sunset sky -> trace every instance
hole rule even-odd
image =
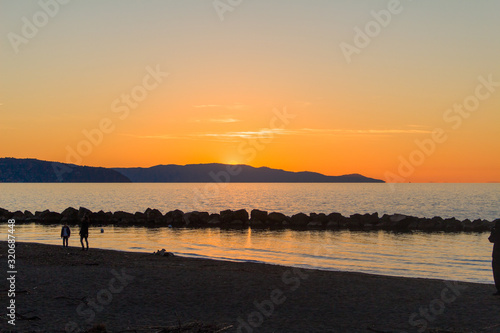
[[[15,1],[0,0],[0,29],[2,40],[0,51],[0,157],[33,158],[94,166],[117,167],[138,166],[147,167],[159,164],[237,163],[299,171],[315,171],[330,175],[357,173],[390,181],[419,182],[500,182],[500,0],[426,0],[377,1],[327,0],[184,0],[180,1],[78,0]]]

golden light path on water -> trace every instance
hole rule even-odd
[[[491,264],[491,244],[487,241],[488,233],[393,233],[382,231],[365,232],[343,231],[321,231],[261,230],[185,229],[106,226],[102,234],[100,227],[91,227],[89,240],[91,248],[98,248],[151,253],[162,248],[181,256],[238,261],[261,262],[280,265],[328,270],[351,271],[385,275],[441,279],[485,283],[492,283]],[[18,242],[34,242],[61,245],[60,226],[45,226],[33,224],[17,224],[16,229],[16,237]],[[73,226],[69,246],[79,246],[78,226]],[[0,233],[6,235],[6,224],[1,224]]]

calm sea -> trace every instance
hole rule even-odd
[[[196,210],[214,213],[227,209],[258,209],[281,212],[288,214],[316,212],[323,213],[339,212],[347,216],[357,213],[371,213],[388,214],[399,213],[422,217],[455,217],[459,219],[485,219],[492,220],[500,217],[500,184],[345,184],[335,183],[295,184],[281,183],[277,184],[261,183],[210,184],[162,183],[147,184],[139,183],[117,184],[12,184],[0,183],[0,207],[10,210],[28,210],[32,211],[48,209],[59,212],[70,206],[77,208],[82,206],[92,210],[116,211],[121,210],[129,212],[142,211],[148,208],[156,208],[165,213],[171,210],[180,209],[186,212]]]
[[[292,214],[300,212],[339,212],[347,216],[356,213],[400,213],[423,217],[434,216],[493,220],[500,217],[500,184],[240,184],[0,184],[0,207],[11,210],[46,210],[61,211],[69,206],[108,211],[124,210],[129,212],[142,211],[149,207],[158,209],[165,213],[170,210],[218,212],[225,209],[255,208]],[[275,264],[331,270],[341,270],[400,276],[435,278],[485,283],[492,283],[490,264],[492,247],[484,233],[431,234],[423,233],[402,234],[383,232],[260,230],[166,229],[106,227],[103,234],[98,227],[91,230],[90,243],[94,247],[133,251],[150,252],[163,248],[179,255],[230,260],[263,262]],[[16,226],[17,241],[28,241],[59,245],[60,227],[29,224]],[[1,224],[0,233],[6,236],[6,224]],[[71,237],[70,245],[77,245],[77,237]]]

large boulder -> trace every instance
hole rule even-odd
[[[100,210],[99,212],[93,213],[92,212],[91,219],[91,223],[94,224],[108,224],[110,221],[110,214],[103,212],[105,211]]]
[[[340,218],[341,222],[339,224],[344,226],[350,229],[360,230],[361,229],[371,229],[376,228],[383,227],[380,222],[382,221],[378,216],[378,212],[371,214],[367,213],[363,214],[353,214],[347,219],[343,221]],[[386,216],[384,221],[386,222],[386,226],[391,225],[390,218]]]
[[[334,221],[330,220],[331,221],[328,221],[325,227],[328,229],[334,230],[342,228],[341,227],[341,226],[339,222]]]
[[[243,209],[242,209],[235,211],[229,210],[225,210],[220,212],[220,217],[221,223],[223,226],[234,227],[240,227],[240,225],[246,225],[248,221],[249,216],[247,211]]]
[[[436,229],[437,222],[435,220],[427,218],[420,218],[418,222],[418,225],[417,229],[419,230],[426,231],[432,231]]]
[[[443,218],[438,216],[436,216],[431,219],[434,223],[435,224],[434,229],[434,230],[439,231],[444,231],[445,227],[445,223]]]
[[[249,216],[248,212],[244,209],[240,209],[233,212],[233,220],[237,220],[241,221],[245,223],[249,220]]]
[[[269,227],[269,226],[267,222],[268,221],[264,221],[256,219],[251,219],[249,222],[250,227],[254,229],[264,229]]]
[[[270,226],[275,227],[281,227],[285,224],[289,223],[289,217],[281,213],[277,212],[273,212],[269,214],[267,220]]]
[[[418,228],[421,218],[414,217],[410,223],[409,222],[408,229],[411,230],[418,230]]]
[[[393,224],[392,229],[393,230],[403,231],[412,229],[410,227],[410,226],[414,226],[419,224],[419,219],[415,217],[411,216],[408,216],[400,214],[396,214],[390,217],[390,219]]]
[[[350,216],[346,222],[346,227],[349,229],[355,230],[359,230],[363,228],[362,215],[360,214],[352,214],[354,215],[350,215]]]
[[[324,223],[318,220],[312,220],[307,224],[307,228],[312,229],[324,229],[322,228],[326,227],[326,223]]]
[[[134,216],[136,223],[141,224],[141,225],[146,223],[147,220],[145,214],[142,212],[136,212],[134,215]]]
[[[465,219],[467,220],[462,221],[463,226],[463,230],[466,231],[473,231],[473,226],[472,221],[469,220],[469,219]]]
[[[157,209],[155,209],[147,208],[144,214],[146,221],[146,223],[155,224],[160,224],[163,220],[163,214]]]
[[[305,228],[311,220],[309,216],[303,213],[299,213],[294,215],[290,218],[290,225],[295,228]]]
[[[207,226],[212,227],[219,227],[221,223],[220,216],[220,214],[210,214],[209,217],[207,224]]]
[[[207,212],[199,212],[200,226],[207,226],[208,222],[210,219],[210,214]]]
[[[231,225],[233,221],[240,221],[240,222],[233,224],[240,224],[241,221],[244,224],[248,223],[248,213],[246,210],[242,209],[240,210],[235,211],[229,210],[225,210],[220,212],[220,218],[222,225],[226,225],[229,226]]]
[[[418,220],[414,217],[400,214],[396,214],[390,217],[390,221],[393,223],[392,230],[402,231],[405,230],[409,230],[409,226],[416,220]]]
[[[328,221],[328,216],[325,215],[327,214],[321,213],[317,214],[315,213],[311,213],[310,216],[310,223],[307,225],[310,227],[321,227],[326,225]]]
[[[484,229],[481,231],[491,231],[494,226],[495,226],[495,222],[491,222],[487,220],[483,220]]]
[[[384,214],[376,225],[376,227],[381,229],[388,230],[401,231],[405,231],[410,230],[410,225],[414,225],[418,224],[418,219],[413,217],[402,214],[396,214],[390,215]]]
[[[184,220],[186,224],[186,226],[193,227],[199,227],[206,226],[208,223],[210,219],[210,215],[206,212],[201,212],[196,211],[192,212],[189,212],[184,214]]]
[[[184,217],[185,225],[188,227],[192,227],[197,225],[198,223],[198,217],[197,212],[186,212],[183,217]]]
[[[389,215],[389,220],[393,223],[398,223],[406,219],[407,217],[406,215],[400,214],[394,214],[390,216]]]
[[[67,207],[61,214],[62,218],[61,219],[61,223],[68,224],[77,224],[78,222],[78,217],[79,211],[76,209],[72,207]]]
[[[61,214],[56,212],[52,212],[47,210],[38,215],[38,219],[40,223],[48,224],[59,223],[61,220]]]
[[[24,211],[25,220],[26,222],[30,222],[33,221],[34,217],[34,214],[27,210]]]
[[[49,210],[45,210],[47,211],[35,211],[34,215],[32,219],[33,222],[38,222],[36,223],[40,222],[41,218],[40,218],[42,213],[45,212],[49,212]]]
[[[444,220],[444,225],[445,231],[450,232],[457,232],[462,231],[464,230],[464,226],[462,222],[453,217],[454,218],[449,218]]]
[[[347,218],[342,215],[342,214],[334,212],[335,213],[332,213],[327,216],[328,220],[326,227],[329,229],[338,229],[342,227],[345,223]]]
[[[133,224],[136,222],[134,214],[122,211],[117,211],[113,213],[113,216],[112,220],[114,223],[121,224]]]
[[[26,217],[24,213],[20,211],[16,211],[12,214],[11,219],[13,219],[20,222],[24,222],[26,219]]]
[[[238,229],[246,227],[246,223],[244,221],[238,220],[233,220],[228,224],[226,225],[227,227],[232,228],[236,228]]]
[[[1,208],[0,209],[0,220],[5,221],[11,218],[13,213],[5,209]]]
[[[365,214],[360,217],[361,223],[366,230],[366,228],[370,229],[376,227],[380,222],[380,220],[377,212],[371,214],[367,213]]]
[[[477,219],[479,220],[474,220],[472,223],[473,231],[477,232],[490,231],[494,224],[493,222],[490,222],[486,220]]]
[[[169,212],[165,214],[164,219],[166,224],[175,227],[180,227],[184,226],[186,222],[184,219],[184,212],[180,210],[175,210],[173,211],[169,211]]]
[[[269,212],[256,209],[253,209],[251,212],[251,221],[259,221],[264,222],[266,221],[268,216],[268,213]]]
[[[222,224],[227,224],[231,223],[234,219],[234,212],[231,210],[225,210],[220,212],[220,219]]]
[[[92,212],[92,211],[84,207],[80,207],[78,213],[78,220],[81,221],[83,220],[83,216],[87,215],[91,216]]]

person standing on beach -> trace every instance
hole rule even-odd
[[[492,243],[494,243],[493,247],[492,260],[492,267],[495,284],[497,292],[492,295],[500,296],[500,220],[497,220],[495,225],[492,229],[491,234],[488,239]]]
[[[83,217],[81,226],[80,231],[80,240],[82,247],[82,251],[85,250],[83,239],[85,239],[86,245],[86,247],[87,251],[89,247],[88,242],[88,230],[90,222],[90,218],[88,214],[85,214]]]
[[[69,226],[66,224],[62,227],[61,232],[61,237],[63,240],[63,247],[68,247],[68,242],[71,232]]]

